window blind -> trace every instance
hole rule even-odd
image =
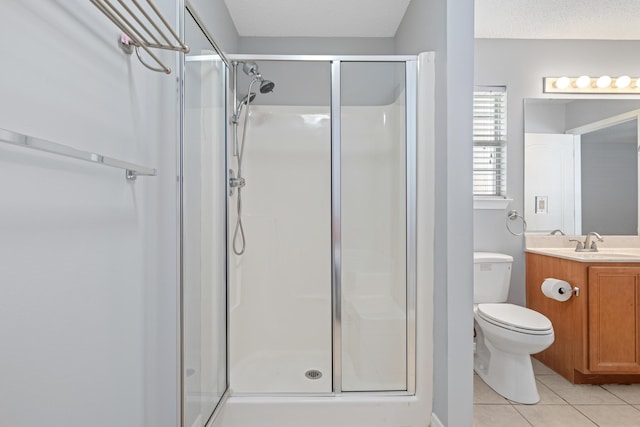
[[[506,196],[506,87],[477,87],[474,91],[473,124],[473,190],[474,196]]]

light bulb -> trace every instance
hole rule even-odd
[[[568,77],[564,76],[557,79],[554,84],[556,88],[561,89],[566,89],[570,84],[570,80]]]
[[[615,83],[615,87],[620,88],[620,89],[625,88],[629,86],[631,82],[631,78],[630,77],[625,75],[626,76],[621,76],[616,79]]]
[[[640,78],[636,79],[635,85],[636,89],[640,89]]]
[[[577,88],[585,88],[589,86],[591,81],[590,77],[585,75],[583,75],[576,80],[575,84]]]
[[[599,77],[596,82],[596,86],[601,89],[604,88],[608,87],[611,83],[611,77],[605,75],[600,77]]]

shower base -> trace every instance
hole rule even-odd
[[[235,363],[231,368],[231,387],[234,393],[246,393],[250,394],[259,393],[327,393],[332,391],[331,355],[327,352],[313,351],[306,352],[278,351],[273,350],[257,352]],[[319,371],[322,375],[314,379],[308,378],[305,374],[311,370]],[[311,373],[310,377],[317,377]]]

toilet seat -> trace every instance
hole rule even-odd
[[[476,313],[485,321],[499,327],[511,330],[515,332],[532,335],[548,335],[553,333],[551,321],[545,316],[533,310],[512,304],[502,303],[484,303],[477,306]]]

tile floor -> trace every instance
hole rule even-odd
[[[474,427],[541,427],[640,427],[640,384],[626,385],[574,385],[535,359],[532,359],[541,400],[537,405],[523,405],[507,400],[495,392],[474,373]]]

